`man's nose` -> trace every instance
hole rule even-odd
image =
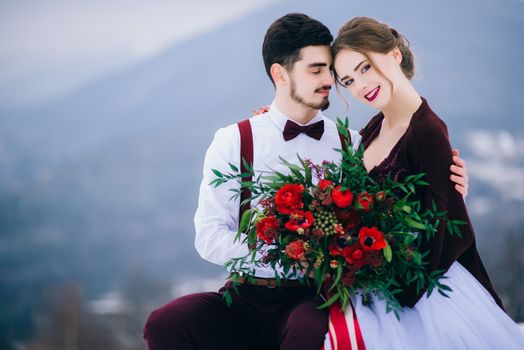
[[[327,85],[331,86],[335,84],[335,80],[333,74],[332,75],[330,71],[325,77],[324,80],[324,84]]]

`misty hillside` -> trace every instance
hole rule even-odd
[[[368,15],[389,23],[410,39],[416,56],[417,71],[415,85],[448,124],[454,145],[460,146],[464,156],[472,165],[470,202],[481,249],[491,270],[496,268],[497,253],[485,247],[493,246],[487,233],[522,235],[523,197],[506,195],[523,187],[521,175],[524,164],[524,124],[520,107],[521,83],[524,79],[524,51],[521,36],[524,31],[524,4],[514,1],[408,2],[370,2],[342,1],[331,4],[309,0],[298,2],[288,1],[224,26],[217,30],[173,47],[158,56],[88,84],[69,95],[28,112],[5,111],[0,114],[0,288],[5,298],[32,297],[26,289],[69,280],[80,281],[90,299],[117,287],[135,270],[142,270],[155,277],[175,283],[185,278],[215,276],[221,269],[201,260],[193,248],[193,216],[196,206],[204,154],[216,129],[250,116],[252,111],[272,101],[273,89],[262,64],[261,45],[265,31],[273,20],[288,12],[304,12],[321,21],[335,32],[343,22],[356,15]],[[499,145],[496,132],[505,131],[513,142],[506,159],[476,151],[473,133],[479,130],[485,132],[493,147]],[[349,115],[353,129],[361,128],[374,112],[351,102]],[[502,173],[502,185],[489,183],[494,170],[485,166],[496,160],[507,171]],[[344,116],[344,107],[334,92],[328,117]],[[504,250],[502,239],[494,245]]]

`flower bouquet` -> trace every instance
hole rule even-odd
[[[445,212],[438,212],[435,204],[431,209],[422,210],[414,195],[417,187],[428,185],[423,179],[424,174],[409,176],[399,181],[394,181],[389,177],[379,182],[369,177],[362,160],[363,147],[356,151],[349,147],[340,150],[342,157],[341,164],[326,162],[315,164],[299,157],[296,165],[281,158],[281,162],[290,170],[288,174],[276,171],[266,171],[250,182],[243,180],[255,174],[251,165],[244,162],[247,172],[241,173],[235,165],[230,164],[231,172],[226,174],[213,170],[217,177],[211,184],[218,186],[224,182],[237,180],[241,186],[234,190],[233,198],[238,197],[244,188],[248,188],[252,196],[245,201],[259,201],[257,205],[243,212],[236,238],[249,245],[250,253],[246,256],[232,259],[225,264],[234,278],[240,274],[247,278],[253,277],[256,266],[267,264],[275,268],[275,279],[298,278],[307,284],[314,283],[318,293],[323,295],[326,301],[321,307],[327,307],[338,300],[344,309],[353,294],[362,293],[365,301],[370,301],[370,292],[386,300],[387,312],[393,310],[397,316],[401,307],[395,295],[402,291],[401,287],[415,282],[419,291],[426,285],[428,296],[435,290],[446,296],[451,289],[440,282],[444,271],[426,272],[424,258],[427,253],[420,248],[423,237],[430,238],[442,221],[446,221],[451,234],[461,235],[458,226],[465,222],[457,220],[447,220]],[[340,133],[349,141],[348,121],[337,120],[337,126]],[[226,294],[226,300],[231,303],[231,296]]]

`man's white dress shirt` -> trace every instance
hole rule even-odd
[[[209,183],[216,178],[212,168],[225,173],[232,171],[227,163],[232,163],[240,169],[240,134],[237,124],[232,124],[217,131],[211,144],[206,153],[203,169],[203,179],[201,183],[198,206],[194,219],[196,232],[195,241],[196,248],[202,258],[216,264],[222,265],[231,258],[245,256],[248,252],[248,247],[239,241],[234,242],[239,222],[239,207],[240,199],[230,200],[233,194],[230,189],[239,187],[238,182],[232,181],[215,187]],[[282,134],[286,122],[290,119],[280,112],[273,101],[268,112],[250,118],[253,137],[253,167],[255,171],[255,178],[263,171],[267,172],[270,168],[288,174],[289,170],[280,163],[279,156],[292,163],[298,164],[297,154],[303,159],[308,159],[317,164],[327,161],[338,163],[341,159],[341,154],[333,149],[342,147],[335,123],[319,112],[306,126],[324,119],[324,132],[320,140],[316,140],[302,133],[292,140],[285,141]],[[275,276],[275,272],[270,266],[256,267],[256,276],[270,278]],[[355,130],[350,130],[353,147],[357,147],[360,142],[360,136]]]

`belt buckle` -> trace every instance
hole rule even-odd
[[[264,283],[263,286],[267,288],[271,288],[272,289],[277,287],[276,285],[272,285],[271,282],[272,280],[269,278],[265,278],[263,279]]]
[[[272,279],[265,279],[265,287],[272,289],[276,288],[278,286],[276,285],[272,285],[270,284],[271,280]]]

